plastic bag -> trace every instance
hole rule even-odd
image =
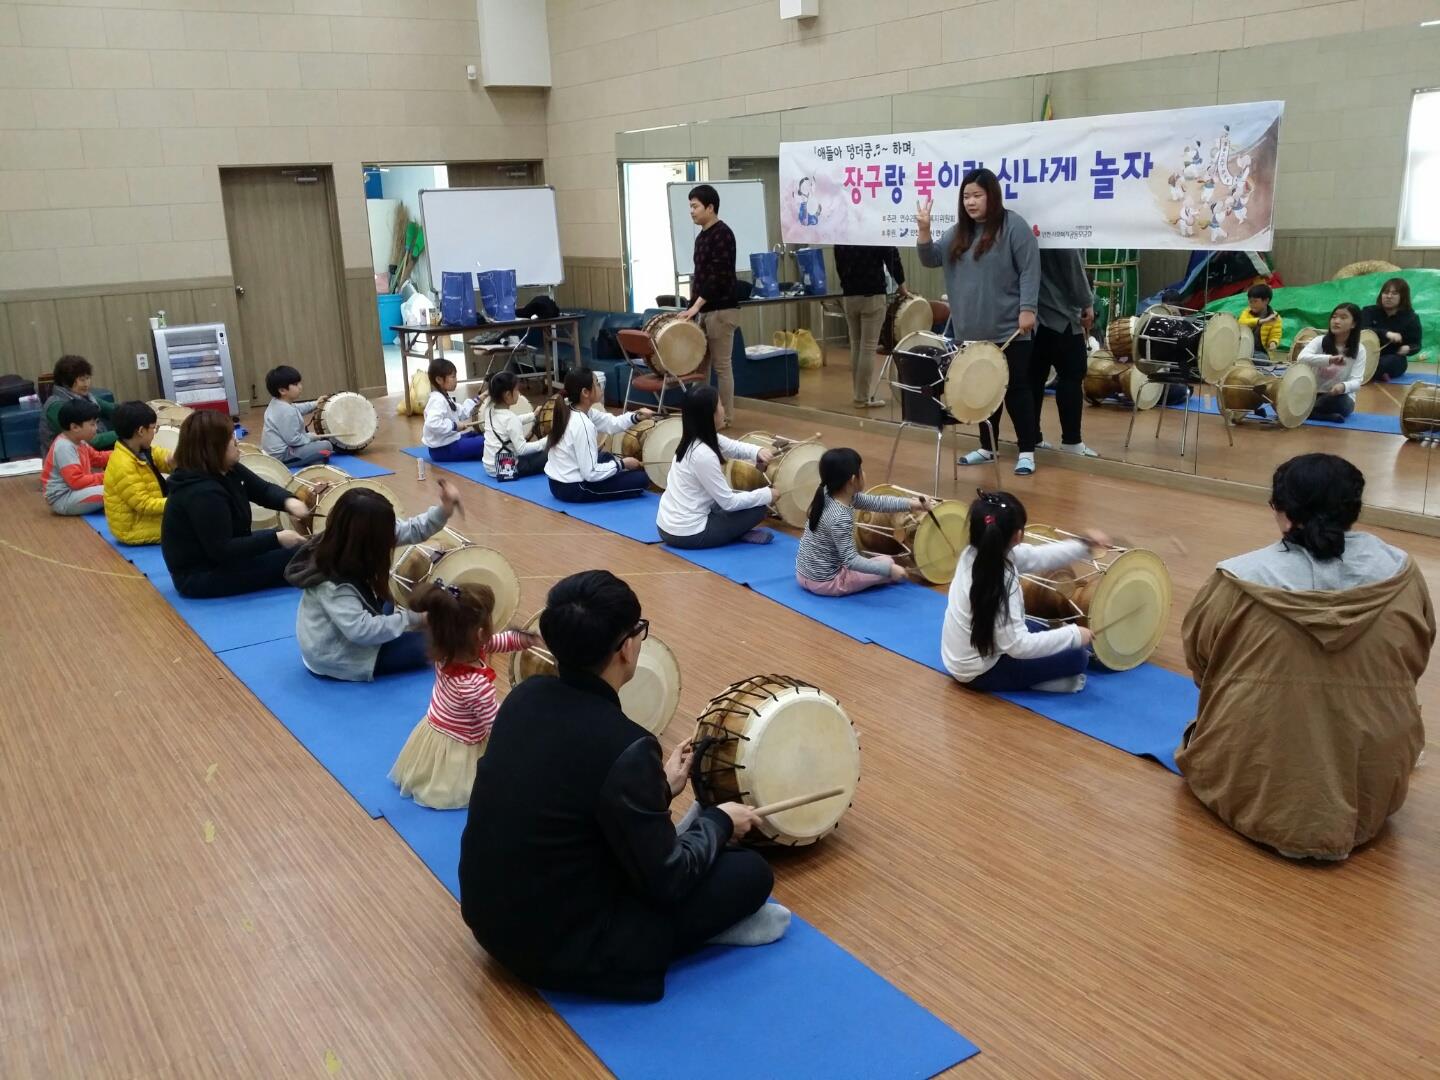
[[[468,272],[442,271],[441,311],[444,322],[448,325],[471,327],[477,325],[474,291],[471,276]]]
[[[426,368],[422,367],[410,372],[410,408],[406,409],[406,401],[403,394],[397,403],[396,410],[398,415],[423,415],[425,405],[428,400],[431,388]]]
[[[414,326],[430,325],[430,312],[435,310],[435,306],[428,296],[421,292],[415,291],[401,304],[402,321],[405,325]]]
[[[794,253],[800,272],[801,281],[805,295],[823,295],[828,292],[826,271],[824,261],[824,251],[820,248],[799,248]]]
[[[777,331],[772,338],[773,345],[778,348],[793,350],[797,354],[799,366],[806,369],[819,368],[822,363],[821,347],[810,330],[802,328],[794,331]]]
[[[759,252],[750,254],[753,283],[752,296],[766,298],[778,297],[779,293],[778,275],[779,257],[776,252]]]
[[[517,296],[516,275],[513,269],[483,270],[476,275],[479,288],[481,303],[486,317],[492,321],[513,321],[516,316],[516,302]]]

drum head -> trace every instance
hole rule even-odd
[[[681,674],[678,662],[670,648],[652,634],[642,644],[635,676],[620,689],[619,696],[621,706],[627,717],[657,737],[667,728],[677,708],[681,689]]]
[[[1280,424],[1287,428],[1295,428],[1303,424],[1309,417],[1316,402],[1318,383],[1314,370],[1306,364],[1296,364],[1289,367],[1279,381],[1273,404]]]
[[[1371,329],[1365,329],[1360,332],[1359,341],[1365,350],[1365,361],[1362,382],[1369,383],[1374,377],[1377,370],[1382,346],[1378,333]]]
[[[1218,383],[1228,369],[1233,366],[1240,353],[1240,327],[1237,319],[1227,313],[1217,313],[1209,318],[1206,322],[1199,350],[1199,363],[1202,377],[1212,385]]]
[[[169,399],[151,399],[145,403],[158,414],[162,408],[171,407],[178,407],[178,403]]]
[[[1239,331],[1239,343],[1237,353],[1238,358],[1248,360],[1253,359],[1255,348],[1255,336],[1253,331],[1250,327],[1241,325]]]
[[[1409,387],[1402,402],[1401,413],[1402,432],[1407,439],[1415,440],[1431,438],[1440,433],[1440,387],[1432,383],[1417,382]]]
[[[157,407],[152,405],[156,412],[158,421],[161,425],[181,426],[184,420],[194,412],[193,408],[173,403],[167,403]]]
[[[962,347],[951,360],[945,379],[944,396],[947,409],[957,420],[967,423],[977,423],[990,417],[1003,401],[1008,385],[1008,364],[1004,354],[998,346],[990,342],[971,342]]]
[[[525,679],[536,674],[554,675],[556,667],[548,656],[542,656],[532,648],[509,653],[509,678],[512,689]],[[529,633],[538,635],[540,612],[536,612],[523,624],[522,629]]]
[[[258,445],[243,441],[237,440],[237,447],[241,457],[263,454],[263,451]]]
[[[447,551],[435,561],[426,579],[430,581],[441,580],[450,585],[458,585],[467,583],[488,585],[494,593],[495,601],[491,622],[494,628],[503,629],[510,624],[518,605],[520,590],[519,580],[510,564],[501,553],[489,548],[470,546]]]
[[[1312,327],[1305,327],[1298,331],[1293,340],[1289,355],[1292,363],[1296,361],[1307,344],[1316,337],[1321,335],[1321,331]]]
[[[943,356],[955,352],[955,347],[948,339],[927,329],[910,333],[898,338],[895,352],[919,352],[925,355]]]
[[[336,467],[324,464],[315,464],[300,469],[291,477],[290,490],[303,499],[306,491],[321,483],[341,483],[352,479],[350,474]]]
[[[1143,411],[1151,409],[1158,405],[1164,396],[1165,385],[1152,380],[1132,364],[1124,376],[1128,393],[1138,409]]]
[[[1096,588],[1088,609],[1088,624],[1096,633],[1092,645],[1096,658],[1111,671],[1130,670],[1147,660],[1158,645],[1165,631],[1171,603],[1171,580],[1164,563],[1155,553],[1133,548],[1124,552],[1110,564]]]
[[[367,479],[351,478],[335,484],[318,497],[310,523],[311,533],[319,533],[325,529],[328,517],[341,497],[348,491],[362,488],[376,492],[392,504],[398,519],[405,516],[404,508],[392,490],[382,483]]]
[[[826,447],[811,442],[795,447],[781,455],[768,471],[772,486],[779,494],[773,506],[784,522],[796,528],[804,528],[809,512],[809,507],[819,483],[819,463]]]
[[[748,741],[742,743],[736,761],[742,767],[747,804],[756,807],[830,788],[842,788],[841,795],[775,814],[761,823],[761,832],[778,843],[809,844],[832,832],[849,806],[860,776],[858,736],[848,716],[833,697],[811,686],[787,686],[762,705],[744,733]]]
[[[932,325],[932,312],[928,301],[913,294],[900,300],[895,312],[893,327],[894,336],[898,343],[912,334],[929,332]]]
[[[697,370],[705,358],[708,346],[705,333],[694,321],[680,319],[676,316],[669,316],[666,321],[654,331],[655,358],[665,371],[677,376],[688,375]]]
[[[678,415],[658,421],[646,434],[641,450],[640,459],[652,483],[663,490],[667,483],[670,469],[674,462],[674,455],[683,434],[683,423]]]
[[[173,459],[174,454],[178,448],[180,426],[161,423],[157,428],[152,444],[152,448],[163,452]]]
[[[1137,321],[1136,316],[1114,318],[1107,327],[1106,336],[1106,344],[1109,352],[1118,360],[1131,357]]]
[[[243,456],[238,463],[237,467],[245,468],[259,478],[286,489],[291,479],[291,474],[288,468],[276,459],[264,454]],[[280,513],[251,502],[251,524],[253,531],[280,527],[282,523]]]
[[[374,439],[378,426],[378,418],[371,402],[356,392],[341,392],[328,397],[323,405],[318,407],[316,427],[339,448],[350,451],[362,450]]]
[[[950,501],[937,504],[930,514],[921,513],[915,532],[913,551],[916,568],[928,582],[935,584],[947,584],[953,579],[960,556],[968,544],[968,508],[960,502]]]

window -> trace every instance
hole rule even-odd
[[[1418,90],[1413,97],[1410,115],[1406,160],[1397,237],[1397,247],[1440,247],[1440,200],[1435,196],[1440,190],[1440,89]]]

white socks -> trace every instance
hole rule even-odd
[[[778,903],[766,902],[755,912],[709,940],[706,944],[738,946],[759,946],[772,943],[783,936],[791,920],[791,911]]]
[[[1077,693],[1084,689],[1086,682],[1086,675],[1082,673],[1074,676],[1055,679],[1035,684],[1030,688],[1035,691],[1055,693]]]

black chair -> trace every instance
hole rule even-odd
[[[936,437],[934,473],[932,491],[938,494],[940,461],[945,430],[963,423],[948,411],[943,398],[945,376],[940,367],[941,356],[929,347],[922,346],[916,350],[895,350],[890,359],[895,375],[889,382],[900,403],[901,418],[887,467],[886,479],[888,484],[901,435],[906,428],[912,426],[933,429]],[[998,448],[995,432],[988,420],[981,421],[981,426],[990,430],[993,446],[997,448],[993,460],[997,490],[1001,487]],[[952,483],[958,483],[959,464],[956,460],[952,465]]]

